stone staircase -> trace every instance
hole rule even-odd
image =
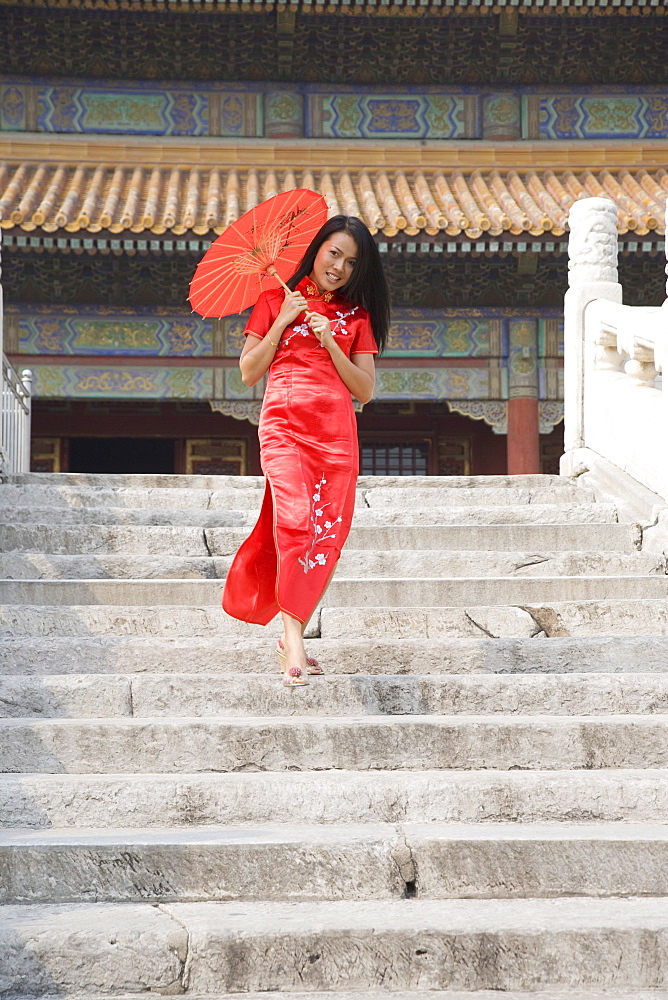
[[[7,478],[0,488],[0,755],[0,996],[136,997],[141,993],[209,995],[308,992],[312,1000],[392,993],[397,1000],[440,994],[444,1000],[540,998],[666,1000],[668,993],[668,584],[665,556],[643,551],[640,526],[618,522],[616,506],[596,501],[585,485],[555,477],[361,479],[354,528],[334,582],[310,628],[308,646],[328,670],[305,689],[282,689],[273,648],[277,632],[227,619],[220,610],[221,580],[259,508],[262,482],[249,478],[33,475]]]

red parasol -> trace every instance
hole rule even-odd
[[[287,289],[285,282],[295,271],[306,249],[327,218],[328,208],[322,196],[308,189],[295,189],[276,196],[248,211],[216,239],[198,265],[190,285],[189,300],[193,309],[205,317],[220,317],[241,312],[256,301],[267,280],[275,279]]]

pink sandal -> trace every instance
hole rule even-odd
[[[322,675],[325,674],[316,658],[311,657],[307,657],[307,673],[310,675]],[[285,654],[282,639],[278,637],[276,651],[278,657],[281,664],[281,668],[283,671],[285,662]]]
[[[304,686],[308,683],[302,676],[302,670],[298,667],[293,667],[286,673],[284,673],[283,680],[283,686],[289,687]]]

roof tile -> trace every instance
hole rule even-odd
[[[195,234],[220,233],[249,208],[279,192],[303,185],[323,193],[331,212],[360,216],[373,232],[458,236],[542,234],[562,235],[566,229],[568,209],[574,200],[590,196],[610,197],[617,206],[620,233],[632,231],[639,235],[663,231],[668,183],[668,175],[664,169],[506,169],[497,167],[473,169],[352,168],[295,170],[269,166],[227,169],[202,165],[120,165],[0,162],[0,224],[6,229],[65,231]]]

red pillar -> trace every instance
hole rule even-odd
[[[507,400],[507,421],[508,425],[507,442],[507,470],[509,475],[540,473],[540,448],[538,400],[534,397],[514,397]]]

